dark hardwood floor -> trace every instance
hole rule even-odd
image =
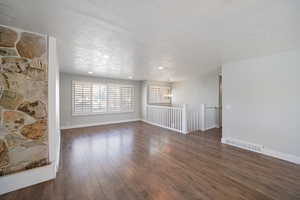
[[[196,132],[187,136],[140,122],[66,130],[62,131],[62,147],[60,169],[56,180],[43,183],[4,195],[0,196],[0,200],[60,200],[64,199],[87,200],[187,200],[205,199],[218,200],[226,199],[230,200],[241,199],[261,200],[276,199],[281,200],[300,199],[300,166],[287,162],[229,146],[220,143],[220,134],[218,129],[212,130],[206,133]]]

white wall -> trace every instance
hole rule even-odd
[[[205,74],[198,77],[183,81],[179,82],[174,82],[172,85],[172,92],[173,96],[172,103],[177,104],[181,104],[186,103],[188,104],[190,109],[199,109],[200,105],[198,104],[203,104],[214,105],[214,106],[218,105],[218,73],[217,71],[206,74]]]
[[[206,104],[209,106],[218,106],[218,92],[219,94],[218,77],[219,73],[217,70],[211,72],[207,74],[199,75],[199,77],[195,77],[188,80],[183,81],[179,82],[174,82],[172,85],[172,92],[173,96],[172,101],[173,104],[188,104],[187,107],[189,113],[194,112],[201,112],[201,104]],[[207,111],[206,127],[210,128],[218,126],[218,119],[217,114],[219,113],[215,110]]]
[[[256,144],[261,144],[267,149],[274,151],[282,155],[300,156],[300,95],[300,50],[296,50],[261,58],[251,59],[223,65],[222,71],[223,75],[223,138],[232,138]]]
[[[148,103],[148,89],[150,85],[159,86],[165,86],[172,87],[172,84],[168,82],[152,81],[143,81],[141,87],[141,104],[142,108],[141,109],[142,114],[142,119],[146,119],[146,106]],[[163,103],[162,105],[164,105]]]
[[[97,124],[101,124],[113,122],[127,121],[132,120],[136,120],[141,118],[141,81],[121,80],[118,79],[100,78],[88,76],[74,75],[73,74],[61,73],[60,76],[60,104],[61,104],[60,108],[61,128],[79,127],[81,126]],[[104,114],[94,115],[76,116],[72,116],[72,80],[89,81],[122,84],[130,84],[135,86],[135,110],[134,112],[118,114]]]

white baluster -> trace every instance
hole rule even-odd
[[[176,108],[175,113],[175,129],[178,129],[178,111]]]
[[[196,131],[199,130],[199,112],[196,112],[196,120],[197,124]]]
[[[161,124],[164,125],[163,116],[165,109],[161,109]]]
[[[179,112],[179,122],[180,120],[179,126],[179,130],[182,131],[182,122],[181,124],[182,120],[182,109],[180,109]]]
[[[201,106],[201,130],[204,131],[206,130],[206,123],[205,125],[206,121],[206,106],[207,105],[203,104]]]

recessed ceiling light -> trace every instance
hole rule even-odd
[[[133,77],[131,76],[127,77],[130,79],[133,79]]]
[[[108,59],[110,57],[107,55],[103,55],[104,60],[105,59]]]
[[[165,68],[161,66],[158,67],[159,70],[163,70]]]
[[[88,74],[93,74],[93,72],[89,71]]]

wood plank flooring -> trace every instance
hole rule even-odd
[[[220,143],[220,134],[218,128],[204,133],[196,132],[187,136],[140,122],[122,124],[66,130],[62,131],[62,147],[60,169],[56,180],[43,183],[0,196],[1,200],[92,200],[198,200],[202,199],[221,200],[226,199],[231,200],[240,199],[263,200],[276,199],[281,200],[300,199],[300,166],[287,162],[229,146]]]

